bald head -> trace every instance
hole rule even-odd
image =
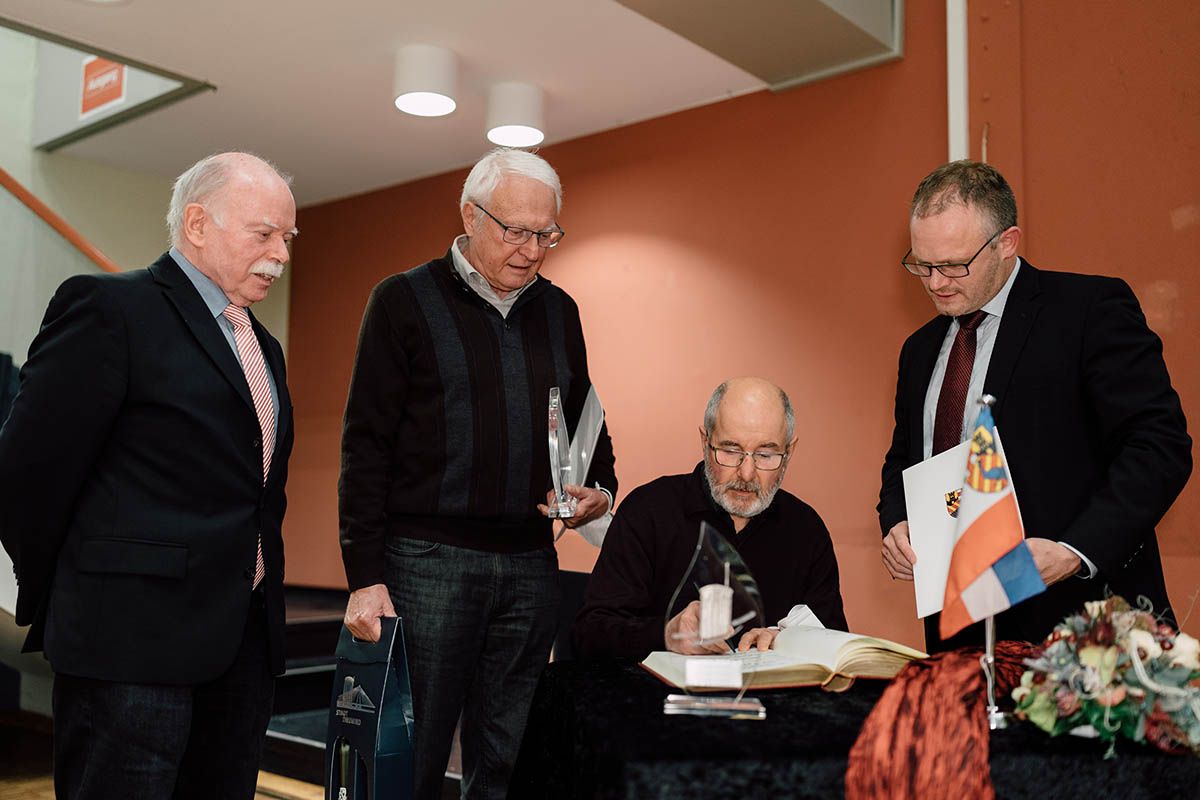
[[[758,418],[765,424],[782,426],[782,443],[790,441],[794,434],[794,413],[790,400],[784,391],[766,379],[755,377],[740,377],[731,379],[718,386],[711,396],[704,417],[705,433],[711,436],[724,406],[728,403],[730,413],[742,418]]]
[[[176,181],[168,218],[173,244],[188,262],[220,288],[233,305],[247,307],[265,298],[270,287],[283,273],[284,266],[290,259],[289,244],[297,232],[295,203],[286,178],[266,161],[248,153],[230,152],[207,157],[188,170]]]
[[[183,240],[184,215],[188,204],[207,205],[214,208],[220,205],[221,197],[230,183],[234,182],[276,189],[290,187],[292,179],[278,170],[273,164],[253,154],[242,152],[227,152],[212,155],[198,161],[176,179],[166,219],[171,246],[179,246]]]
[[[736,531],[740,532],[747,521],[769,507],[782,481],[794,439],[794,417],[789,399],[779,387],[761,378],[746,377],[728,380],[715,390],[706,409],[704,426],[700,430],[705,477],[714,501],[731,516]]]

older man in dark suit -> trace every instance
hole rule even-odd
[[[248,311],[282,272],[295,231],[295,205],[287,182],[271,165],[246,153],[225,153],[202,160],[177,179],[167,222],[174,246],[147,269],[115,275],[77,275],[58,287],[23,368],[21,388],[0,439],[0,532],[20,582],[15,620],[32,625],[25,650],[43,649],[55,672],[55,784],[60,797],[253,797],[261,746],[273,699],[273,676],[283,669],[283,551],[280,530],[285,507],[284,487],[293,436],[282,349]]]
[[[1049,590],[997,616],[998,637],[1040,641],[1060,619],[1110,589],[1133,602],[1144,597],[1167,622],[1175,622],[1166,591],[1154,528],[1184,486],[1191,472],[1191,439],[1163,360],[1161,340],[1149,329],[1130,286],[1118,279],[1038,270],[1017,256],[1021,236],[1013,192],[1000,173],[986,164],[961,161],[944,165],[925,178],[912,199],[911,246],[903,265],[920,278],[939,315],[907,339],[900,354],[893,441],[884,462],[878,511],[884,539],[881,557],[892,577],[911,581],[913,564],[901,470],[964,440],[979,409],[974,399],[986,393],[997,397],[994,414],[1020,501],[1029,547]],[[926,619],[927,648],[932,652],[983,641],[979,624],[940,643],[936,615]]]

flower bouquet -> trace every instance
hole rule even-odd
[[[1147,741],[1164,752],[1200,754],[1200,689],[1191,683],[1200,677],[1200,641],[1159,622],[1147,611],[1134,609],[1122,597],[1114,596],[1102,601],[1087,602],[1084,613],[1074,614],[1058,624],[1044,643],[1039,657],[1024,660],[1029,668],[1013,692],[1017,716],[1054,735],[1090,726],[1101,739],[1110,743],[1105,758],[1115,755],[1115,740],[1120,735],[1138,742]]]

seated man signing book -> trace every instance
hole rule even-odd
[[[698,601],[668,620],[665,615],[674,590],[689,567],[702,521],[711,524],[736,548],[758,583],[766,621],[773,622],[788,616],[794,606],[804,604],[824,627],[847,630],[839,588],[838,566],[828,530],[814,509],[779,487],[796,443],[792,405],[783,390],[761,378],[736,378],[719,385],[709,401],[700,433],[702,460],[691,473],[661,477],[632,491],[619,507],[589,581],[583,606],[572,627],[573,648],[580,658],[627,657],[642,659],[652,651],[668,649],[688,654],[726,651],[723,642],[701,649],[689,643],[696,637],[665,635],[688,632],[699,626]],[[757,629],[742,637],[740,647],[768,647],[775,632]]]

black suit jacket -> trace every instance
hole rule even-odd
[[[1069,578],[997,617],[998,637],[1040,641],[1063,616],[1082,608],[1084,601],[1103,597],[1106,587],[1134,602],[1142,595],[1172,622],[1154,527],[1185,485],[1191,470],[1191,442],[1178,396],[1171,386],[1158,337],[1149,329],[1134,294],[1125,282],[1114,278],[1041,271],[1023,261],[1006,304],[983,388],[997,398],[993,415],[1003,440],[1027,535],[1066,542],[1088,556],[1100,570],[1094,579]],[[878,511],[883,535],[906,517],[901,470],[922,460],[922,416],[927,387],[951,318],[940,315],[908,338],[900,354],[893,441],[884,462]]]
[[[280,408],[271,473],[263,486],[261,432],[245,376],[233,352],[196,289],[166,253],[147,269],[114,275],[75,276],[62,284],[53,298],[21,373],[21,389],[0,436],[0,534],[18,576],[17,624],[33,624],[24,649],[44,649],[56,672],[112,681],[187,684],[214,679],[231,664],[240,643],[249,607],[258,536],[262,536],[271,662],[277,675],[283,668],[283,551],[281,535],[287,463],[293,441],[292,414],[281,347],[256,321],[252,324],[277,386]]]

